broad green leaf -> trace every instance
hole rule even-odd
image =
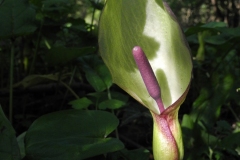
[[[21,156],[21,158],[25,157],[25,145],[24,141],[26,133],[27,132],[24,132],[18,136],[17,139],[18,144]]]
[[[20,87],[27,88],[38,84],[45,83],[51,81],[58,81],[64,79],[69,75],[65,74],[61,76],[63,77],[59,77],[59,74],[51,74],[47,75],[31,75],[26,77],[21,81],[15,84],[14,85],[15,88]]]
[[[204,24],[200,27],[207,28],[214,28],[227,27],[227,24],[224,22],[211,22]]]
[[[68,13],[72,11],[72,6],[75,4],[74,1],[70,0],[30,0],[30,2],[36,6],[44,16],[55,20],[59,20],[63,18],[63,16],[67,15]]]
[[[230,41],[237,42],[240,40],[240,28],[230,28],[224,27],[226,28],[218,28],[216,29],[220,32],[217,35],[206,38],[205,41],[211,44],[218,45],[224,45],[222,44],[226,43]]]
[[[49,64],[54,65],[62,65],[68,63],[73,60],[77,59],[78,57],[83,56],[87,54],[93,53],[96,49],[94,47],[76,48],[69,48],[61,47],[57,47],[49,50],[48,51],[46,55],[46,60]]]
[[[125,94],[118,92],[115,91],[111,91],[111,97],[112,99],[116,99],[122,101],[126,103],[128,102],[129,96]]]
[[[92,100],[91,96],[92,97],[95,99],[92,101],[96,100],[94,101],[99,101],[99,97],[100,98],[104,96],[105,98],[105,94],[107,98],[104,99],[108,99],[107,94],[106,92],[92,92],[94,93],[90,93],[89,92],[88,97],[89,95]]]
[[[84,109],[88,107],[88,106],[92,104],[92,101],[85,97],[82,97],[84,98],[74,100],[68,103],[73,106],[72,107],[72,108],[77,109]]]
[[[77,33],[82,32],[87,32],[87,30],[86,25],[87,25],[83,19],[68,19],[67,24],[66,22],[65,27],[72,31]]]
[[[215,136],[211,134],[207,131],[206,132],[203,128],[201,131],[201,137],[203,141],[205,144],[206,145],[211,145],[209,146],[214,145],[218,142],[218,138]]]
[[[106,89],[107,89],[107,87],[103,80],[97,72],[91,68],[87,68],[89,69],[84,69],[86,78],[93,88],[98,92],[100,92]]]
[[[15,36],[24,35],[34,32],[37,27],[36,26],[33,22],[35,18],[35,9],[29,4],[28,0],[5,0],[1,3],[0,8],[0,38],[6,38]]]
[[[229,74],[226,74],[223,79],[222,76],[216,73],[217,74],[212,75],[212,84],[208,86],[215,86],[214,90],[212,90],[208,88],[202,88],[198,97],[193,104],[192,109],[190,115],[194,121],[197,120],[201,120],[210,127],[214,127],[213,126],[216,120],[220,115],[222,106],[225,103],[229,96],[232,91],[234,91],[233,84],[234,86],[234,79],[233,75]]]
[[[61,5],[59,4],[63,5],[65,4],[65,5],[70,1],[68,0],[42,0],[43,4],[47,5],[48,6],[53,6],[54,4],[57,5]]]
[[[199,33],[200,32],[208,30],[209,31],[213,32],[217,34],[219,28],[226,28],[227,26],[227,24],[223,22],[208,22],[210,23],[196,25],[196,26],[188,28],[185,32],[186,35],[188,36]]]
[[[98,66],[97,66],[96,70],[99,75],[104,82],[108,89],[109,88],[110,88],[112,84],[112,80],[111,75],[108,69],[105,64],[103,64]]]
[[[61,5],[65,4],[66,5],[68,1],[69,0],[30,0],[30,2],[39,7],[42,7],[40,6],[45,5],[50,6],[55,4],[55,6],[58,5],[63,4]]]
[[[176,102],[186,91],[190,83],[192,68],[192,63],[190,53],[182,32],[175,17],[167,5],[160,0],[123,0],[119,1],[113,0],[108,0],[101,15],[99,29],[99,47],[100,53],[104,61],[111,73],[113,81],[137,100],[152,111],[158,114],[160,113],[158,107],[153,98],[149,96],[139,71],[132,55],[132,50],[134,46],[140,46],[144,51],[152,67],[161,89],[163,103],[166,108]]]
[[[97,92],[100,92],[110,87],[112,84],[111,76],[108,69],[106,67],[102,60],[101,60],[99,56],[93,55],[88,55],[78,59],[81,65],[81,69],[85,72],[86,79]]]
[[[235,150],[239,147],[240,147],[239,141],[238,141],[240,138],[240,132],[236,133],[234,133],[229,135],[226,137],[224,137],[220,144],[220,148],[221,147],[225,149],[230,149]]]
[[[96,100],[101,102],[109,99],[109,93],[105,92],[96,92],[94,93],[89,93],[88,95],[95,98]],[[126,103],[128,101],[129,97],[128,95],[120,93],[120,92],[111,91],[110,94],[112,99],[116,99],[122,101]]]
[[[50,158],[52,160],[64,160],[68,159],[75,160],[83,159],[101,154],[102,154],[119,150],[123,148],[123,144],[118,140],[114,138],[108,138],[107,136],[114,130],[115,130],[119,122],[117,118],[112,114],[107,112],[99,111],[70,110],[69,110],[66,110],[48,114],[43,116],[38,119],[32,124],[27,132],[25,140],[26,152],[26,156],[31,160],[41,159],[42,160],[46,160]]]
[[[219,120],[221,121],[217,121],[216,132],[217,130],[220,134],[224,134],[227,135],[231,134],[232,130],[232,127],[227,121],[223,120]]]
[[[98,107],[100,108],[98,109],[108,109],[106,108],[111,109],[118,109],[124,106],[125,104],[125,102],[119,100],[113,99],[109,99],[111,100],[107,100],[100,103]]]
[[[218,45],[222,45],[223,44],[227,41],[230,39],[227,39],[227,40],[221,36],[217,35],[209,37],[205,40],[205,41],[210,44]]]
[[[19,151],[17,140],[15,134],[15,132],[13,128],[8,120],[5,115],[0,105],[0,159],[3,160],[20,160],[21,158]]]
[[[183,117],[181,125],[181,127],[189,128],[187,129],[192,130],[194,126],[194,122],[193,121],[189,115],[185,114]]]
[[[89,98],[90,100],[91,98],[91,101],[95,103],[95,105],[99,107],[99,103],[100,104],[105,101],[108,101],[109,99],[109,95],[112,99],[120,101],[122,101],[120,102],[126,104],[128,101],[129,96],[125,94],[123,94],[119,92],[116,92],[112,91],[110,92],[100,92],[90,93],[88,94]],[[101,106],[105,109],[108,107],[106,106]]]

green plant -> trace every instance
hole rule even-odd
[[[239,143],[237,142],[239,138],[239,115],[239,108],[238,110],[239,102],[238,98],[239,94],[236,92],[239,82],[239,41],[239,28],[228,28],[225,23],[219,22],[213,22],[205,24],[200,24],[196,26],[188,28],[185,32],[194,56],[194,78],[190,92],[192,95],[193,103],[188,115],[184,115],[183,118],[182,125],[186,151],[185,154],[187,159],[192,159],[198,157],[202,159],[238,159],[239,155]],[[194,154],[194,151],[198,151],[198,155]]]
[[[0,2],[0,102],[1,106],[0,113],[0,159],[8,160],[17,159],[60,159],[98,159],[117,160],[121,159],[144,160],[153,159],[152,137],[153,133],[153,124],[151,112],[129,96],[117,86],[112,83],[111,75],[98,53],[98,19],[104,3],[99,0],[25,0],[19,1],[5,0]],[[184,146],[184,160],[201,159],[212,160],[239,159],[239,134],[240,130],[239,115],[239,72],[239,28],[229,28],[225,23],[219,22],[194,25],[184,31],[193,56],[193,78],[189,92],[179,111],[178,117],[181,127]],[[142,47],[147,56],[154,52],[148,52],[149,48]],[[123,34],[129,34],[129,28],[123,28]],[[186,5],[195,3],[195,1],[189,1]],[[151,47],[150,41],[144,43]],[[138,13],[140,8],[133,11]],[[112,15],[113,20],[118,16]],[[164,88],[160,81],[160,88]],[[128,51],[131,55],[132,48]],[[147,57],[151,63],[151,58]]]

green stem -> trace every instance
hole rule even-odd
[[[71,86],[74,77],[76,72],[77,66],[74,67],[71,77],[68,85]],[[68,95],[69,89],[65,92],[64,98],[63,98],[62,104],[60,108],[62,108],[65,101],[65,100],[67,96]],[[74,92],[75,95],[74,96],[76,97],[76,95],[75,92],[72,90]],[[69,87],[70,88],[70,87]],[[78,96],[77,96],[78,97]]]
[[[95,10],[97,9],[93,8],[92,19],[91,20],[91,24],[90,33],[92,33],[92,28],[93,30],[92,26],[93,28],[93,23],[95,15]],[[99,3],[99,0],[96,2]]]
[[[227,56],[232,49],[232,48],[236,47],[234,46],[238,44],[238,42],[236,42],[230,46],[225,53],[220,59],[221,59],[218,64],[214,67],[210,74],[211,77],[215,71],[217,71],[221,64],[222,65],[223,65],[223,61]]]
[[[0,81],[1,79],[0,84],[0,88],[2,88],[4,83],[3,82],[4,73],[3,75],[4,72],[3,71],[3,67],[0,67]],[[2,53],[0,51],[0,57],[2,60],[3,58],[1,55]]]
[[[79,99],[79,96],[70,88],[72,87],[70,87],[65,83],[62,81],[59,82],[64,85],[76,98],[77,99]]]
[[[108,98],[109,100],[112,99],[110,91],[110,88],[107,88]]]
[[[37,42],[35,52],[33,54],[33,59],[30,67],[29,74],[29,75],[33,73],[34,71],[34,65],[36,61],[37,53],[38,51],[41,38],[41,32],[43,24],[44,21],[42,19],[40,27],[38,34]]]
[[[13,78],[14,70],[14,51],[15,53],[14,49],[15,51],[13,40],[12,42],[11,48],[10,63],[10,83],[9,94],[10,92],[9,98],[10,96],[9,101],[9,119],[10,123],[12,123],[13,111],[13,80],[14,76]]]
[[[111,92],[110,93],[110,88],[107,88],[108,98],[110,101],[112,99]],[[119,139],[118,127],[117,129],[116,127],[115,134],[117,139]],[[113,109],[111,110],[112,114],[116,115],[115,114],[115,113]]]
[[[230,110],[237,121],[240,122],[240,120],[234,111],[230,104],[227,105]]]
[[[74,68],[69,82],[69,87],[71,85],[76,72],[77,67],[75,65]]]

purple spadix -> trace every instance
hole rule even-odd
[[[161,114],[164,110],[165,110],[162,101],[161,96],[161,92],[160,87],[157,80],[155,75],[149,62],[145,54],[141,48],[140,46],[135,46],[132,51],[133,55],[134,58],[141,75],[142,78],[149,94],[156,102],[159,108]]]

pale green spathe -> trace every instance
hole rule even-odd
[[[168,9],[161,0],[122,0],[118,1],[114,0],[107,0],[105,7],[100,18],[99,45],[100,53],[105,63],[108,67],[112,75],[113,81],[137,100],[156,114],[161,114],[156,103],[149,95],[144,84],[138,69],[134,61],[132,54],[132,48],[137,45],[142,47],[152,67],[161,88],[162,98],[165,108],[168,107],[178,100],[187,89],[189,85],[191,78],[192,65],[190,53],[183,37],[182,32],[177,22]]]

